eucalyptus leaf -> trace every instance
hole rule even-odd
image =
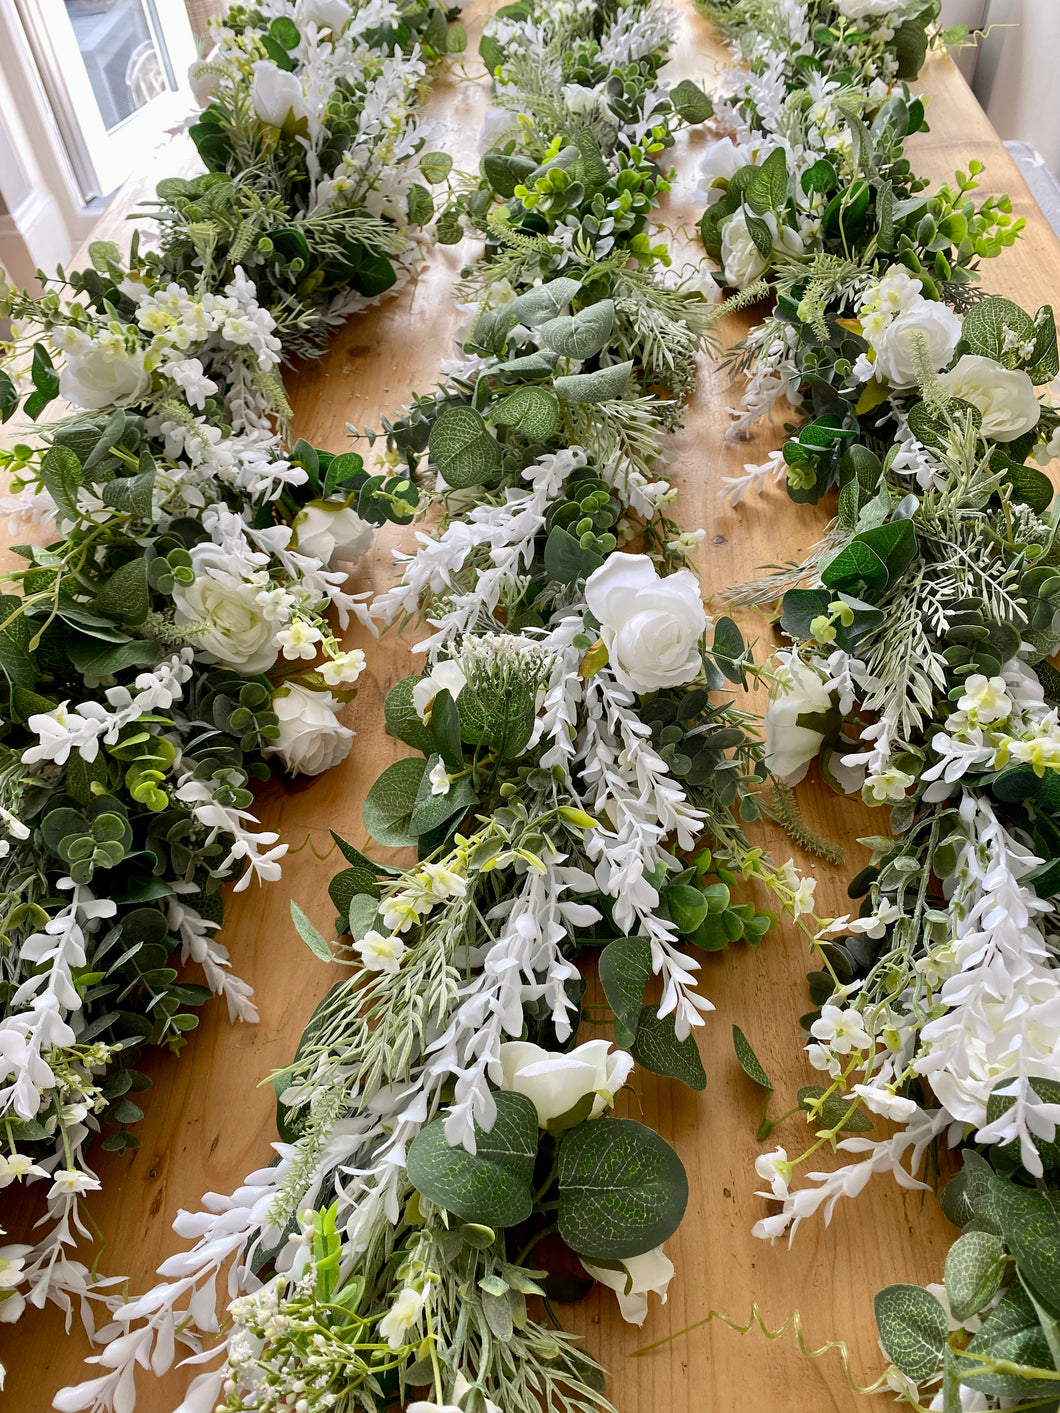
[[[415,845],[417,837],[410,830],[411,819],[421,781],[427,765],[423,759],[408,757],[397,761],[387,768],[372,786],[364,802],[363,815],[365,827],[375,840],[386,847],[399,848]]]
[[[660,1017],[656,1006],[649,1005],[642,1009],[631,1049],[632,1054],[637,1063],[654,1073],[678,1079],[693,1090],[700,1091],[706,1088],[707,1079],[693,1031],[681,1041],[676,1038],[673,1016]]]
[[[875,1297],[875,1313],[881,1341],[888,1356],[903,1374],[917,1382],[935,1373],[942,1359],[947,1340],[948,1324],[945,1309],[934,1296],[922,1288],[907,1284],[895,1284],[882,1289]]]
[[[489,1133],[475,1124],[475,1154],[460,1146],[451,1147],[445,1136],[445,1119],[436,1119],[424,1127],[409,1146],[406,1169],[411,1183],[427,1198],[466,1221],[496,1229],[514,1226],[530,1217],[532,1209],[531,1183],[538,1146],[538,1119],[533,1103],[522,1094],[502,1092],[495,1095],[496,1119]]]

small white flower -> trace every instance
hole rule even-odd
[[[905,1122],[917,1111],[918,1105],[912,1100],[895,1094],[887,1089],[867,1084],[858,1084],[853,1087],[853,1093],[861,1098],[870,1111],[879,1115],[897,1122]]]
[[[675,1272],[673,1264],[660,1246],[642,1254],[622,1259],[620,1271],[598,1266],[583,1257],[582,1264],[589,1274],[616,1293],[622,1318],[639,1326],[643,1325],[648,1311],[648,1293],[654,1293],[660,1297],[661,1303],[666,1304],[668,1286]]]
[[[338,655],[327,660],[319,666],[320,674],[329,686],[354,683],[364,670],[367,661],[363,650],[355,649]]]
[[[464,897],[466,893],[466,882],[463,876],[449,869],[445,865],[436,863],[426,863],[419,872],[419,878],[432,896],[439,901],[444,901],[452,897]]]
[[[1015,705],[1008,694],[1006,679],[1000,676],[989,678],[982,674],[973,674],[966,679],[963,696],[958,700],[958,710],[965,712],[978,724],[987,724],[1009,717]]]
[[[396,974],[399,970],[401,958],[407,948],[399,936],[382,934],[371,929],[354,946],[367,970]]]
[[[887,801],[898,801],[904,798],[909,786],[914,783],[914,777],[892,766],[884,772],[866,777],[863,796],[870,805],[880,805]]]
[[[76,1170],[60,1169],[53,1174],[53,1180],[49,1195],[49,1200],[70,1196],[75,1196],[99,1190],[101,1185],[98,1179],[88,1173]]]
[[[405,1287],[397,1296],[391,1309],[379,1322],[379,1335],[386,1340],[392,1350],[397,1350],[404,1344],[407,1332],[419,1320],[424,1304],[424,1294],[410,1287]]]
[[[787,1196],[792,1169],[785,1149],[779,1145],[773,1152],[759,1155],[755,1162],[756,1174],[770,1183],[772,1196],[778,1199],[782,1199]]]
[[[451,787],[451,782],[446,770],[444,762],[440,759],[429,773],[429,779],[433,795],[448,795]]]
[[[316,657],[317,650],[316,646],[322,639],[322,633],[315,625],[303,619],[295,619],[287,628],[277,633],[276,640],[282,647],[284,658],[288,660],[311,660]]]
[[[15,1153],[10,1155],[0,1155],[0,1189],[17,1180],[21,1181],[28,1177],[43,1177],[47,1176],[46,1170],[34,1164],[30,1155]]]
[[[821,1015],[811,1026],[811,1034],[836,1054],[849,1054],[853,1050],[861,1051],[869,1047],[871,1043],[860,1013],[853,1007],[843,1008],[827,1003],[822,1009]]]

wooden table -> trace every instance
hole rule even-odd
[[[814,1362],[802,1358],[790,1333],[773,1343],[711,1323],[640,1359],[631,1352],[701,1320],[712,1307],[743,1322],[755,1300],[774,1327],[798,1308],[810,1346],[838,1337],[848,1342],[854,1375],[868,1383],[882,1368],[872,1313],[873,1292],[891,1281],[937,1281],[955,1230],[942,1218],[935,1196],[902,1191],[888,1178],[876,1178],[862,1197],[839,1207],[830,1228],[817,1218],[801,1227],[792,1250],[752,1239],[751,1226],[768,1208],[754,1193],[759,1093],[736,1066],[729,1035],[732,1022],[742,1025],[778,1086],[776,1112],[790,1108],[796,1088],[813,1077],[803,1054],[797,1018],[806,1010],[806,941],[789,922],[772,933],[761,948],[711,955],[704,964],[703,987],[718,1008],[698,1034],[709,1085],[701,1095],[639,1071],[622,1110],[644,1117],[680,1150],[690,1175],[691,1198],[684,1224],[668,1247],[678,1269],[667,1306],[653,1305],[643,1332],[621,1322],[612,1294],[600,1290],[562,1315],[612,1373],[611,1394],[621,1413],[727,1413],[735,1407],[796,1413],[845,1413],[860,1404],[834,1353]],[[349,641],[366,649],[370,666],[347,716],[359,735],[345,764],[311,783],[271,783],[258,797],[262,822],[291,843],[282,882],[231,897],[225,934],[237,972],[253,984],[263,1020],[256,1026],[229,1026],[222,1003],[210,1004],[182,1059],[156,1058],[136,1154],[95,1156],[105,1189],[92,1208],[107,1241],[100,1268],[129,1276],[132,1292],[146,1288],[158,1263],[181,1246],[169,1225],[179,1207],[197,1208],[204,1190],[228,1191],[268,1159],[275,1114],[268,1072],[290,1059],[305,1020],[336,974],[311,956],[292,931],[288,901],[296,898],[326,933],[334,915],[325,887],[337,867],[327,828],[364,845],[360,806],[382,767],[406,751],[382,731],[382,703],[389,686],[412,670],[408,638],[389,635],[377,644],[357,630]],[[415,283],[342,329],[322,362],[290,379],[296,433],[336,453],[348,446],[346,423],[370,425],[434,382],[455,325],[449,291],[471,248],[436,248]],[[812,543],[829,512],[792,506],[781,488],[743,502],[736,512],[717,496],[721,477],[765,456],[780,440],[776,429],[734,449],[722,442],[731,395],[705,358],[700,388],[670,449],[682,525],[707,529],[699,564],[708,596],[745,580],[763,563],[792,558]],[[986,163],[983,191],[1008,191],[1029,228],[1017,247],[986,267],[986,286],[1031,308],[1060,296],[1060,247],[999,140],[950,60],[936,57],[922,75],[933,131],[914,140],[913,165],[936,181],[977,157]],[[92,1373],[80,1361],[89,1348],[78,1323],[65,1338],[60,1314],[50,1309],[1,1328],[0,1357],[8,1366],[8,1406],[25,1411],[46,1409],[56,1388]],[[811,776],[798,795],[813,826],[849,848],[849,862],[838,869],[799,860],[816,874],[821,913],[849,911],[844,884],[862,864],[856,836],[880,831],[884,817],[833,795]],[[429,112],[446,128],[435,143],[473,171],[486,92],[483,84],[442,77],[435,84]],[[708,25],[682,0],[672,82],[689,75],[711,88],[726,57]],[[389,526],[357,573],[353,588],[381,590],[391,582],[390,551],[412,535]],[[170,1413],[190,1377],[180,1370],[159,1382],[141,1373],[142,1413]],[[690,259],[697,205],[682,198],[664,214]],[[675,158],[689,189],[705,136],[682,139]],[[773,1134],[792,1153],[801,1152],[808,1129],[796,1118]],[[9,1241],[29,1237],[25,1213],[8,1206]],[[780,831],[762,830],[761,837],[783,860],[794,851]],[[734,319],[725,340],[740,336]]]

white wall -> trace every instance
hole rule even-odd
[[[983,25],[989,30],[981,42],[974,63],[973,89],[1003,140],[1022,140],[1037,149],[1054,173],[1060,174],[1060,0],[943,0],[942,17],[943,24],[963,23],[972,28]]]

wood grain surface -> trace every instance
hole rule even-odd
[[[810,964],[805,938],[789,923],[775,930],[755,952],[742,947],[706,958],[702,985],[717,1008],[698,1035],[709,1084],[702,1095],[640,1071],[621,1107],[647,1120],[678,1148],[689,1171],[691,1196],[685,1222],[668,1247],[678,1271],[666,1306],[654,1302],[643,1332],[621,1322],[613,1296],[603,1290],[561,1313],[611,1372],[610,1394],[621,1413],[727,1413],[737,1407],[763,1413],[848,1413],[861,1405],[834,1353],[812,1362],[801,1355],[790,1332],[770,1343],[756,1330],[742,1337],[718,1323],[678,1334],[713,1309],[745,1322],[755,1300],[774,1327],[798,1309],[809,1345],[845,1339],[855,1376],[868,1383],[882,1368],[872,1313],[872,1294],[889,1281],[937,1281],[954,1231],[941,1215],[935,1195],[904,1192],[888,1178],[876,1178],[859,1200],[841,1205],[828,1228],[819,1218],[802,1225],[792,1249],[753,1240],[750,1226],[770,1209],[755,1193],[759,1093],[739,1069],[732,1054],[731,1024],[741,1024],[778,1086],[774,1109],[782,1113],[812,1075],[804,1057],[797,1019],[808,1007],[804,978]],[[231,1191],[245,1173],[266,1163],[275,1131],[269,1071],[290,1059],[305,1021],[335,975],[297,940],[288,917],[292,897],[328,932],[334,915],[325,887],[337,867],[327,829],[365,845],[360,806],[382,767],[407,751],[383,732],[382,704],[389,686],[414,669],[408,635],[374,642],[358,629],[348,641],[367,650],[369,667],[345,718],[359,733],[347,762],[317,780],[292,784],[274,781],[259,794],[260,818],[292,844],[281,882],[230,897],[224,934],[236,971],[255,986],[260,1025],[229,1026],[222,1003],[209,1005],[182,1058],[154,1059],[139,1152],[96,1157],[104,1189],[92,1209],[106,1240],[100,1269],[129,1276],[131,1292],[144,1290],[159,1262],[182,1246],[169,1227],[179,1207],[197,1208],[203,1191]],[[369,426],[433,383],[456,321],[449,293],[462,264],[477,253],[468,246],[433,249],[416,281],[340,330],[324,360],[290,378],[295,433],[335,453],[349,447],[347,425]],[[780,487],[731,509],[718,495],[721,478],[765,457],[780,441],[779,427],[735,448],[722,441],[732,394],[706,357],[698,391],[669,450],[681,525],[706,529],[698,563],[708,597],[750,578],[762,564],[794,558],[812,543],[831,512],[793,506]],[[977,157],[986,163],[983,192],[1008,191],[1029,224],[1023,241],[985,268],[985,285],[1031,308],[1060,298],[1060,247],[983,113],[949,59],[934,58],[921,77],[932,131],[913,140],[913,166],[936,181]],[[49,1308],[1,1330],[0,1359],[9,1367],[6,1405],[30,1413],[47,1408],[57,1388],[93,1373],[79,1361],[90,1349],[77,1320],[67,1335],[60,1314]],[[815,828],[848,849],[848,861],[838,869],[798,859],[819,878],[819,912],[846,913],[845,882],[865,861],[856,837],[882,828],[883,816],[834,795],[811,775],[798,795]],[[473,172],[487,92],[483,83],[455,73],[436,79],[428,110],[442,129],[432,141]],[[708,25],[680,0],[678,38],[668,79],[692,78],[714,89],[727,59]],[[662,217],[678,245],[677,264],[699,258],[691,237],[701,208],[692,195],[705,136],[685,136],[674,155],[682,179]],[[391,581],[391,550],[412,533],[387,526],[356,574],[353,589],[383,590]],[[139,1408],[145,1413],[171,1413],[192,1373],[178,1370],[161,1381],[141,1372]],[[31,1207],[8,1201],[5,1193],[7,1240],[30,1240]],[[773,1134],[793,1154],[803,1150],[808,1129],[795,1118]],[[759,837],[783,860],[793,849],[780,831],[762,829]],[[738,339],[745,324],[734,318],[722,331],[724,343]],[[633,1351],[671,1335],[671,1341],[642,1358]],[[115,238],[121,210],[108,217],[105,235]],[[470,15],[472,49],[481,24]]]

